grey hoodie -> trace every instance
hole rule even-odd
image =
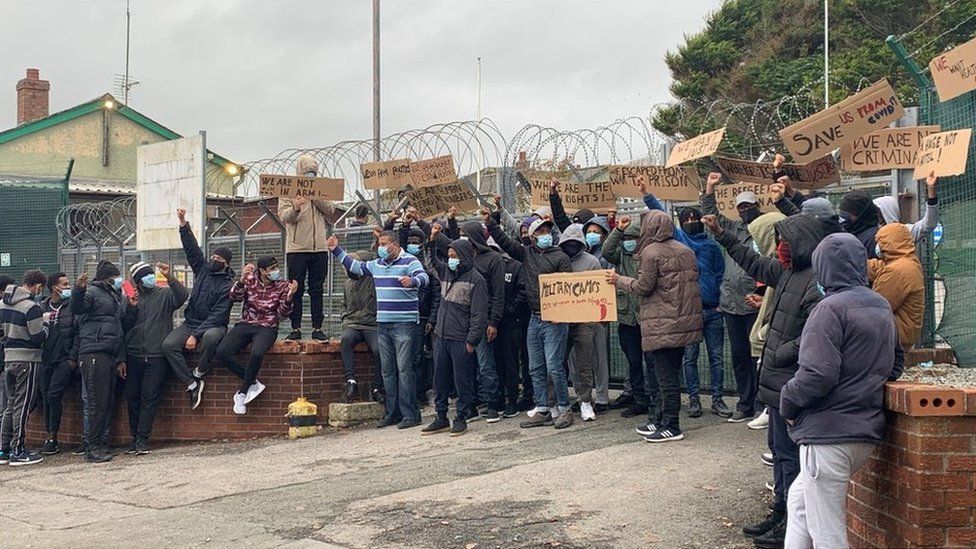
[[[5,290],[0,307],[0,332],[2,336],[0,346],[4,351],[4,359],[6,363],[19,362],[28,362],[37,363],[42,361],[42,347],[49,330],[44,326],[41,308],[34,300],[32,295],[23,286],[11,285]]]
[[[582,224],[570,224],[564,231],[561,236],[559,246],[570,258],[573,272],[580,272],[594,270],[599,270],[604,268],[598,258],[586,251],[588,247],[585,241]],[[574,245],[566,245],[574,241],[580,245],[579,251],[571,254],[570,252],[576,250],[567,250]]]

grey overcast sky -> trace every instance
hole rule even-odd
[[[565,129],[593,127],[632,115],[646,116],[653,105],[669,98],[670,75],[662,58],[703,26],[706,15],[720,6],[720,0],[385,0],[381,1],[382,135],[445,122],[476,118],[476,56],[483,58],[484,116],[491,118],[507,138],[529,123]],[[372,133],[371,4],[368,0],[131,0],[132,20],[130,73],[140,83],[131,91],[130,106],[184,135],[205,128],[211,149],[240,162],[268,157],[285,148],[327,146],[342,140],[370,138]],[[27,67],[37,67],[51,83],[51,111],[56,112],[113,90],[113,77],[124,69],[125,0],[0,0],[0,129],[16,124],[16,84]]]

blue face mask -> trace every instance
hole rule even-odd
[[[61,289],[59,293],[61,299],[65,300],[70,298],[71,294],[71,290],[69,289]]]
[[[421,251],[421,245],[417,244],[408,244],[407,246],[407,250],[409,254],[415,255],[419,254]]]
[[[637,240],[627,240],[623,241],[622,245],[625,251],[629,253],[633,253],[636,249],[637,245]]]
[[[876,257],[880,258],[883,257],[883,253],[880,247],[880,245],[876,244],[875,249],[875,251]]]
[[[389,251],[387,247],[388,246],[379,246],[377,250],[377,254],[380,259],[385,260],[387,259],[389,255]]]
[[[140,283],[143,287],[148,288],[152,288],[156,287],[156,278],[155,274],[148,274],[140,279]]]
[[[123,278],[121,276],[113,279],[113,288],[116,290],[120,290],[122,287],[123,282]]]
[[[280,270],[277,269],[268,273],[268,278],[272,281],[276,282],[281,280],[282,279],[282,275]]]
[[[448,266],[451,271],[456,271],[458,268],[460,264],[460,259],[458,258],[448,258]]]
[[[551,234],[544,234],[536,238],[536,245],[541,249],[546,249],[551,247],[553,243],[553,238]]]
[[[586,233],[585,238],[586,244],[591,247],[599,245],[601,241],[600,235],[596,233]]]
[[[817,288],[819,293],[823,296],[827,295],[826,294],[826,291],[824,287],[819,283],[817,283]]]

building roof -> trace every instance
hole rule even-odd
[[[114,111],[120,115],[132,121],[146,129],[168,140],[178,139],[184,136],[164,126],[115,99],[111,94],[107,93],[92,100],[28,123],[0,132],[0,144],[2,144],[105,108],[106,102],[111,101],[115,106]],[[228,166],[239,167],[239,164],[208,150],[208,160],[223,169]]]

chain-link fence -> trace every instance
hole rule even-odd
[[[30,269],[40,269],[49,274],[57,272],[59,268],[58,247],[58,234],[54,229],[56,216],[68,200],[67,179],[48,181],[0,181],[0,267],[0,274],[9,275],[19,282],[24,272]]]

